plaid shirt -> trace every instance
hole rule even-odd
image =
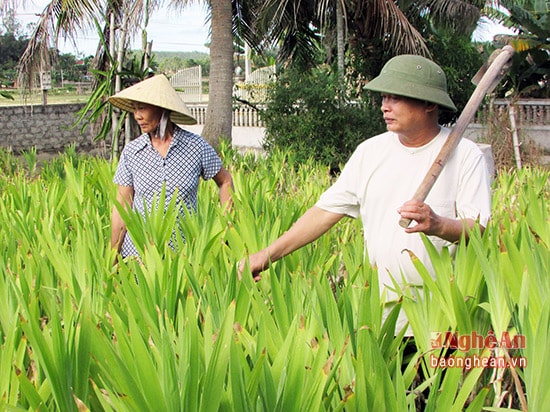
[[[213,178],[221,169],[222,163],[214,149],[201,137],[176,126],[173,135],[167,155],[163,158],[152,145],[148,134],[144,134],[126,145],[121,155],[113,181],[117,184],[123,186],[132,186],[134,190],[133,209],[145,216],[146,211],[151,211],[155,197],[158,197],[164,185],[166,185],[166,209],[177,188],[178,204],[192,211],[196,211],[198,186],[200,176],[205,180]],[[127,232],[121,250],[121,256],[139,255]]]

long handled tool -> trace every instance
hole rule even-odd
[[[434,162],[420,185],[412,198],[423,202],[439,176],[449,157],[452,152],[458,144],[466,128],[474,116],[485,95],[494,89],[506,72],[510,65],[509,62],[514,53],[514,49],[508,45],[500,49],[494,51],[491,55],[488,61],[489,65],[481,68],[472,80],[477,86],[456,122],[447,139]],[[400,226],[406,228],[411,223],[410,219],[401,218],[399,222]]]

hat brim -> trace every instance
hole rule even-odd
[[[125,111],[130,112],[134,112],[134,106],[135,102],[148,104],[166,109],[170,111],[170,118],[175,124],[190,125],[198,124],[183,101],[170,84],[167,78],[163,75],[157,75],[134,85],[108,98],[108,100],[111,104]]]
[[[134,100],[118,97],[116,95],[109,98],[109,102],[120,109],[132,113],[134,110],[134,103],[139,102],[148,104],[152,104],[145,101],[138,100]],[[197,124],[197,120],[190,115],[182,113],[176,111],[167,107],[159,106],[164,108],[170,110],[170,118],[173,122],[177,124],[188,125],[192,125]]]
[[[368,82],[365,88],[372,91],[402,96],[435,103],[442,107],[456,112],[457,108],[446,92],[438,88],[429,87],[425,85],[421,85],[411,82],[406,79],[398,79],[387,77],[381,75]]]

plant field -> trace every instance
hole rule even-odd
[[[328,170],[311,162],[297,167],[291,156],[278,153],[260,161],[223,148],[224,162],[233,174],[236,192],[233,212],[223,216],[213,182],[201,183],[198,214],[181,219],[185,241],[177,237],[177,253],[167,246],[176,218],[173,204],[166,212],[154,210],[146,220],[132,213],[125,216],[130,232],[142,249],[142,261],[130,260],[113,265],[115,255],[110,249],[110,214],[115,200],[114,165],[100,159],[68,153],[37,168],[35,153],[27,153],[22,161],[2,151],[0,183],[0,410],[15,411],[415,411],[545,410],[550,403],[550,214],[548,170],[530,169],[501,174],[494,183],[494,218],[482,237],[476,232],[468,245],[461,244],[454,259],[434,252],[432,258],[438,276],[433,281],[419,263],[418,269],[426,278],[425,294],[417,296],[405,288],[402,301],[383,323],[376,273],[364,260],[361,223],[347,218],[325,236],[273,265],[259,282],[237,276],[237,263],[248,253],[264,247],[289,227],[331,183]],[[407,340],[394,324],[400,306],[407,312],[416,341],[416,351],[407,353]],[[473,359],[527,361],[514,367],[475,366],[457,367],[458,362]],[[455,362],[454,366],[433,365],[433,359]],[[456,337],[446,343],[437,337]]]

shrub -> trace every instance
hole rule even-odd
[[[472,79],[483,64],[483,59],[480,53],[468,38],[448,34],[440,33],[439,35],[429,37],[428,44],[434,60],[446,73],[448,92],[457,108],[457,112],[442,111],[440,115],[440,123],[446,124],[455,122],[458,117],[463,110],[475,89]]]
[[[324,68],[318,68],[305,73],[294,70],[288,70],[278,74],[277,81],[268,92],[268,104],[263,114],[266,127],[265,149],[270,152],[277,148],[295,152],[297,161],[302,162],[310,157],[334,168],[345,162],[358,144],[364,140],[385,130],[379,108],[363,101],[354,101],[345,96],[336,73]]]
[[[525,130],[517,130],[519,137],[519,148],[514,147],[513,134],[513,129],[510,122],[509,112],[507,111],[490,111],[485,121],[485,132],[479,137],[479,142],[491,145],[495,166],[495,170],[499,173],[510,170],[517,166],[518,162],[524,166],[529,166],[533,167],[542,163],[544,152],[543,148],[528,136]]]

